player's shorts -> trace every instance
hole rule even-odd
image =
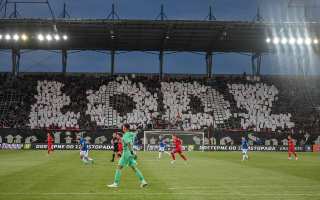
[[[159,147],[159,152],[164,152],[165,151],[165,147]]]
[[[48,143],[48,150],[53,150],[53,144],[52,143]]]
[[[245,154],[247,154],[248,149],[242,149],[242,153]]]
[[[119,165],[123,167],[128,166],[132,167],[137,165],[137,163],[133,156],[132,157],[131,152],[124,152],[121,157],[118,163]]]
[[[175,153],[173,154],[177,153],[181,154],[182,153],[182,149],[180,148],[174,148],[172,151],[172,153]]]
[[[113,152],[118,152],[119,151],[118,146],[119,145],[113,147]]]
[[[86,151],[80,151],[80,156],[88,157],[88,153],[90,152]]]
[[[295,147],[289,147],[288,152],[295,152]]]
[[[123,152],[123,148],[121,147],[117,149],[118,154],[119,152],[122,153]]]

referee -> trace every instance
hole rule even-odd
[[[119,145],[119,138],[117,133],[113,133],[113,137],[112,138],[111,143],[113,147],[113,152],[111,162],[114,162],[115,156],[117,155],[119,148],[118,149]]]

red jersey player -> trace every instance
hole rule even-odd
[[[117,157],[120,158],[122,154],[123,148],[121,135],[119,134],[117,135],[118,139],[118,148]]]
[[[48,154],[50,154],[50,152],[53,152],[53,139],[51,135],[49,134],[51,133],[47,133],[47,142]]]
[[[175,154],[178,153],[183,160],[186,161],[187,161],[187,159],[182,153],[182,140],[179,138],[174,134],[173,137],[172,135],[174,147],[171,153],[172,159],[171,163],[173,164],[175,162],[176,158],[175,159]]]
[[[296,155],[295,149],[295,145],[291,136],[289,134],[288,139],[288,159],[291,160],[291,154],[294,154],[295,158],[295,160],[298,160],[297,153]]]

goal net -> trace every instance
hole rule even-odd
[[[183,147],[185,151],[201,150],[204,149],[199,147],[204,146],[204,132],[185,131],[175,130],[154,130],[152,131],[144,131],[144,136],[143,143],[144,151],[158,151],[159,149],[159,144],[161,140],[164,140],[166,144],[166,151],[170,151],[173,145],[172,144],[172,138],[173,134],[176,134],[183,142]]]

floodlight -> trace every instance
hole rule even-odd
[[[303,43],[303,39],[302,38],[298,38],[297,40],[297,44],[302,44]]]
[[[54,37],[55,40],[58,41],[60,40],[60,36],[57,34],[55,34]]]
[[[50,34],[46,35],[46,37],[47,41],[51,41],[52,40],[52,36]]]
[[[281,41],[282,44],[287,44],[287,40],[288,42],[287,38],[282,38]]]
[[[14,40],[17,41],[18,41],[20,37],[19,36],[18,34],[14,34],[13,37]]]
[[[43,41],[44,40],[44,36],[42,34],[38,34],[37,38],[38,38],[39,41]]]
[[[26,34],[22,34],[21,37],[22,40],[25,41],[29,38],[28,37]]]
[[[296,39],[292,37],[289,39],[289,43],[291,44],[295,44],[296,43]]]
[[[11,40],[11,36],[8,34],[6,34],[5,37],[6,40]]]
[[[305,44],[309,45],[310,43],[311,45],[312,40],[309,38],[305,38]]]

